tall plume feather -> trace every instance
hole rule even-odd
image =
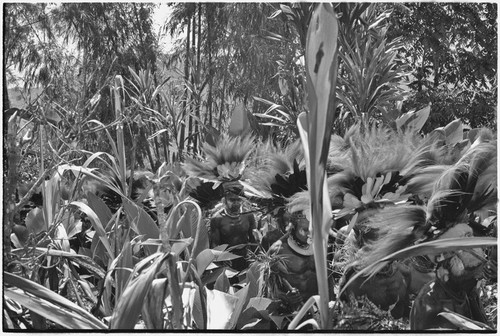
[[[371,242],[367,242],[366,246],[359,252],[359,259],[357,263],[362,267],[370,265],[379,260],[403,248],[410,246],[419,239],[422,238],[426,228],[426,212],[425,207],[409,205],[403,206],[395,206],[387,207],[379,211],[370,217],[368,225],[377,233],[377,240]]]

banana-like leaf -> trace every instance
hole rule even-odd
[[[405,259],[416,256],[427,255],[437,255],[448,251],[465,250],[475,248],[488,247],[497,245],[497,238],[489,237],[462,237],[460,238],[449,238],[432,241],[411,246],[391,254],[381,259],[373,264],[366,267],[353,276],[345,285],[342,289],[339,295],[360,276],[366,276],[370,278],[379,272],[385,265],[391,261]]]
[[[444,129],[446,136],[446,140],[448,144],[453,144],[457,143],[463,139],[463,125],[460,119],[456,119],[445,126]]]
[[[105,270],[91,259],[90,257],[84,255],[52,249],[42,248],[37,247],[35,250],[37,254],[46,254],[50,256],[54,256],[66,258],[79,265],[85,268],[91,272],[95,275],[103,279],[105,275]]]
[[[207,290],[207,329],[230,329],[231,321],[231,317],[235,311],[239,301],[238,297],[216,290]]]
[[[215,289],[222,292],[227,293],[228,293],[230,287],[230,283],[228,278],[225,273],[226,272],[224,272],[220,274],[215,283],[214,288]]]
[[[231,316],[228,327],[230,329],[234,329],[246,303],[248,298],[248,293],[249,287],[248,285],[243,288],[235,293],[235,297],[237,298],[237,303]]]
[[[411,129],[415,132],[419,132],[429,117],[431,107],[430,105],[416,112],[412,111],[406,113],[397,118],[395,122],[398,130],[399,131]]]
[[[107,329],[106,325],[84,309],[78,306],[72,302],[41,285],[8,272],[4,272],[3,277],[4,285],[13,286],[17,287],[19,291],[12,288],[5,288],[4,294],[8,297],[40,315],[68,329]]]

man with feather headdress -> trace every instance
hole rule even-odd
[[[255,146],[253,137],[249,135],[241,136],[221,135],[214,144],[204,143],[203,150],[206,158],[202,161],[191,158],[187,158],[184,168],[190,174],[191,179],[196,178],[190,189],[189,195],[196,199],[202,208],[211,208],[222,200],[225,208],[209,220],[210,232],[210,247],[214,248],[220,245],[227,244],[231,252],[241,257],[231,261],[230,266],[239,272],[248,267],[247,257],[248,245],[256,242],[253,232],[256,228],[256,222],[252,213],[241,213],[241,201],[245,188],[252,188],[244,182],[248,174],[246,161]]]
[[[248,262],[247,258],[248,250],[248,244],[256,244],[256,240],[254,234],[254,230],[256,230],[256,223],[255,218],[252,213],[241,214],[241,195],[243,191],[243,187],[239,183],[235,182],[231,183],[227,182],[223,184],[224,196],[223,201],[224,205],[224,209],[216,215],[210,219],[210,247],[213,248],[223,244],[228,244],[229,247],[233,247],[230,252],[242,257],[231,262],[231,267],[238,271],[242,271],[248,267]]]
[[[422,287],[413,304],[410,315],[410,328],[416,330],[441,328],[456,329],[452,321],[446,318],[447,314],[458,314],[479,324],[486,322],[485,314],[477,290],[477,280],[491,273],[491,268],[496,268],[496,257],[492,256],[493,262],[488,261],[484,252],[479,246],[489,246],[493,244],[491,240],[483,239],[469,243],[470,249],[460,249],[473,234],[473,227],[489,220],[492,215],[496,218],[497,192],[496,179],[497,155],[496,140],[485,140],[479,137],[468,148],[460,160],[452,165],[442,167],[440,175],[424,189],[433,189],[427,205],[407,205],[397,208],[385,208],[370,219],[370,225],[377,233],[377,238],[370,243],[360,256],[360,263],[370,269],[362,271],[367,277],[371,276],[387,262],[384,258],[391,256],[391,260],[397,259],[397,251],[402,256],[408,257],[410,252],[404,252],[411,248],[411,255],[418,256],[424,255],[434,263],[435,278]],[[448,247],[444,244],[446,238],[460,238],[461,243],[456,242]],[[433,242],[432,248],[424,244],[419,251],[419,244]],[[431,180],[416,176],[419,181]],[[496,226],[496,220],[491,225]]]
[[[274,256],[278,259],[271,268],[271,272],[276,279],[276,286],[274,286],[271,296],[280,300],[293,311],[299,304],[304,302],[312,296],[318,294],[318,288],[316,276],[311,234],[309,227],[310,216],[309,201],[305,196],[293,198],[288,207],[287,217],[289,221],[288,228],[288,233],[272,245],[269,250],[269,254]]]

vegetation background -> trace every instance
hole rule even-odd
[[[45,180],[63,165],[71,164],[88,169],[87,175],[93,174],[92,168],[111,168],[122,183],[120,192],[130,197],[125,170],[146,170],[161,178],[159,170],[165,162],[172,169],[187,157],[199,155],[202,143],[227,131],[233,113],[245,114],[255,135],[285,146],[299,137],[296,122],[298,115],[306,109],[304,55],[307,28],[313,7],[308,3],[172,3],[165,5],[142,3],[5,3],[3,7],[4,29],[3,77],[4,191],[4,269],[21,262],[25,277],[43,285],[52,278],[52,286],[82,306],[87,304],[80,294],[96,299],[96,286],[71,269],[70,262],[50,273],[50,254],[36,255],[36,248],[45,248],[39,239],[32,242],[30,256],[16,257],[11,254],[11,234],[26,199],[19,197],[19,189],[29,184],[28,196],[41,186],[49,193]],[[336,3],[339,20],[339,78],[337,84],[338,107],[333,132],[341,135],[356,121],[363,120],[391,125],[399,115],[431,105],[431,114],[422,131],[426,133],[457,118],[470,128],[485,127],[496,129],[497,79],[497,3],[433,3]],[[90,212],[78,204],[72,204],[92,219],[92,225],[102,228],[100,240],[106,248],[106,258],[84,264],[96,273],[120,263],[127,269],[152,268],[132,260],[134,241],[125,229],[105,224],[120,217],[96,210],[96,202]],[[109,301],[103,315],[114,316],[128,307],[117,303],[130,273],[117,270],[113,276],[113,288],[117,288],[116,301]],[[55,227],[48,218],[67,218],[72,213],[63,206],[45,210],[45,227]],[[158,33],[154,19],[159,9],[169,11]],[[168,35],[173,45],[167,51],[162,46],[163,35]],[[75,257],[62,253],[51,258],[75,262]],[[45,321],[34,316],[28,324],[46,327]],[[53,199],[66,197],[54,186]],[[139,208],[129,207],[125,213],[142,213]],[[40,289],[38,295],[55,304],[51,299]],[[88,316],[88,324],[96,328],[99,324]],[[185,205],[187,211],[197,212],[195,205]],[[139,228],[141,235],[155,229]],[[113,326],[124,327],[119,320],[114,319]],[[72,294],[67,294],[67,284],[72,284]],[[54,237],[54,231],[48,230],[47,236]],[[153,265],[160,265],[160,255]],[[171,327],[184,323],[178,320]],[[122,251],[131,252],[125,258]],[[66,227],[69,236],[72,228]]]

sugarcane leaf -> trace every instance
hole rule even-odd
[[[20,290],[15,290],[11,288],[5,288],[4,294],[40,315],[59,324],[64,327],[72,329],[107,329],[106,325],[84,309],[56,293],[41,285],[8,272],[4,272],[3,277],[4,285],[15,286]]]
[[[120,253],[117,258],[118,259],[115,271],[116,291],[116,299],[119,300],[132,272],[134,266],[132,258],[132,248],[131,244],[128,239],[124,244]]]
[[[110,210],[106,204],[101,198],[90,192],[87,192],[86,196],[87,202],[89,206],[96,214],[104,226],[107,227],[107,225],[111,220],[113,216],[113,215]]]
[[[105,270],[91,259],[90,257],[80,254],[58,250],[45,248],[41,248],[37,247],[36,251],[40,253],[45,253],[50,256],[64,257],[81,266],[85,268],[91,272],[95,275],[103,279],[105,275]]]
[[[35,313],[47,319],[52,321],[66,329],[94,329],[95,327],[83,320],[77,313],[66,311],[60,307],[45,300],[28,295],[24,292],[19,290],[6,289],[4,294],[8,297],[18,302],[29,309],[33,313]]]
[[[79,208],[79,210],[83,212],[87,215],[96,231],[96,233],[106,249],[106,250],[111,258],[114,259],[114,253],[111,248],[111,246],[102,223],[96,213],[86,204],[82,202],[78,201],[74,201],[69,204],[75,206]]]

